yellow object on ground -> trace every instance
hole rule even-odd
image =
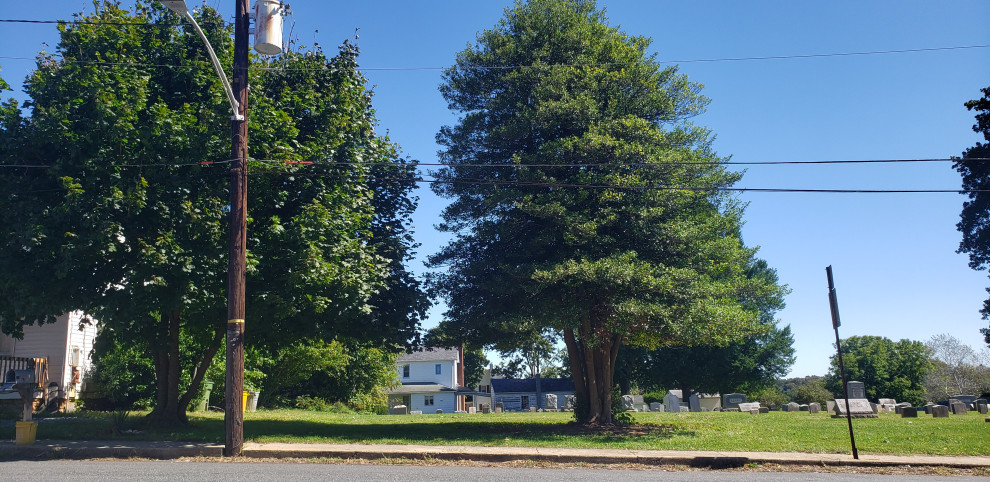
[[[246,410],[247,402],[249,394],[249,392],[247,391],[243,391],[242,404],[242,413]]]
[[[15,428],[15,445],[30,445],[35,443],[38,423],[34,422],[29,422],[17,421]]]

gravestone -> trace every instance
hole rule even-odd
[[[407,406],[403,405],[395,405],[388,410],[391,415],[405,415],[409,413]]]
[[[965,403],[958,401],[951,403],[950,408],[952,414],[957,415],[963,415],[969,412]]]
[[[760,402],[744,402],[739,404],[739,410],[742,412],[750,411],[751,410],[760,408]]]
[[[496,406],[495,411],[496,415],[498,413],[503,413],[503,407],[501,406]]]
[[[918,418],[918,411],[916,407],[907,406],[899,408],[900,412],[902,418]]]
[[[895,410],[897,403],[895,399],[885,398],[878,399],[878,404],[883,408],[884,412],[895,412]]]
[[[799,405],[799,411],[809,411],[809,405],[807,404],[803,404]]]
[[[769,407],[759,407],[759,413],[764,414],[770,413],[768,412],[770,411]]]
[[[465,414],[469,413],[468,411],[464,410],[455,410],[454,414]]]
[[[409,413],[412,415],[422,415],[423,412],[420,410],[414,410]]]
[[[681,401],[680,396],[682,391],[678,390],[669,390],[665,396],[664,395],[663,403],[668,412],[679,412],[679,409]]]
[[[643,395],[631,395],[632,399],[632,402],[634,409],[642,411],[647,411],[647,407],[643,399]]]
[[[504,403],[502,402],[496,402],[496,413],[500,413],[504,411]]]
[[[650,411],[657,412],[663,412],[664,410],[664,405],[658,402],[653,402],[649,404],[650,410]]]
[[[984,399],[977,399],[975,403],[976,407],[975,407],[977,411],[981,414],[986,415],[988,412],[988,401]]]
[[[689,397],[688,403],[690,412],[701,412],[700,397],[698,393],[692,393]]]
[[[932,414],[933,418],[949,418],[949,407],[942,405],[934,405],[929,407],[929,413]]]
[[[443,410],[441,409],[436,409],[436,414],[442,414],[443,412]]]
[[[753,409],[748,412],[754,415],[757,415],[761,413],[762,412],[758,409]]]
[[[932,402],[928,402],[922,407],[923,411],[927,414],[931,414],[931,407],[936,405],[936,404]]]
[[[576,404],[576,396],[574,395],[566,395],[564,399],[564,409],[567,410],[573,410]]]
[[[870,405],[873,412],[875,414],[881,413],[879,405],[871,402],[870,401]]]
[[[556,411],[558,408],[558,398],[556,394],[549,393],[544,395],[544,408],[550,410]]]
[[[737,393],[731,393],[723,396],[723,408],[739,408],[739,403],[747,403],[747,398],[745,394]]]
[[[820,404],[816,402],[811,402],[813,403],[808,404],[808,412],[811,413],[820,413],[821,409]]]
[[[622,405],[622,411],[635,411],[636,409],[634,405],[632,395],[622,395],[621,399]]]
[[[826,412],[831,415],[835,415],[835,407],[836,401],[834,400],[830,400],[826,402]]]
[[[482,404],[481,406],[483,415],[484,414],[490,414],[491,412],[491,408],[490,404]]]
[[[952,398],[957,400],[965,404],[966,404],[967,408],[974,408],[975,401],[978,397],[974,395],[954,395]]]
[[[467,413],[472,414],[476,414],[477,412],[477,411],[476,407],[472,406],[471,406],[469,407],[468,408]]]
[[[794,402],[790,402],[784,406],[784,411],[787,412],[795,412],[800,411],[800,405]]]
[[[853,418],[878,418],[870,402],[865,399],[848,399],[849,411],[849,415]],[[846,399],[836,400],[835,408],[836,414],[831,417],[835,418],[842,418],[847,416],[846,409]]]
[[[897,415],[902,413],[902,409],[906,407],[912,407],[912,404],[908,402],[903,402],[896,404],[894,407],[894,411]]]
[[[859,381],[849,381],[847,384],[848,396],[850,400],[855,399],[867,399],[866,395],[865,384]]]

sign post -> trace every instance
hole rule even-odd
[[[836,346],[838,357],[840,373],[843,389],[846,415],[848,426],[853,458],[858,460],[858,452],[856,447],[849,404],[848,388],[845,374],[838,328],[841,324],[840,322],[836,292],[833,280],[832,268],[830,264],[826,269],[829,292],[829,301],[833,327],[835,332]]]

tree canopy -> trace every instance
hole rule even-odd
[[[11,100],[0,113],[0,178],[4,200],[0,205],[7,228],[0,235],[0,315],[4,332],[18,334],[23,323],[43,323],[68,310],[83,309],[103,324],[101,334],[119,343],[140,346],[154,362],[158,393],[153,416],[164,421],[184,420],[186,408],[223,340],[228,219],[230,112],[216,74],[210,67],[201,41],[179,17],[157,4],[125,10],[115,2],[97,2],[95,12],[59,26],[60,40],[53,54],[39,54],[37,67],[26,83],[27,115]],[[345,42],[336,56],[299,48],[268,60],[254,59],[250,77],[249,125],[250,135],[247,341],[264,347],[288,346],[295,338],[330,339],[339,334],[392,346],[412,341],[426,302],[417,282],[402,267],[414,247],[405,228],[415,204],[407,175],[414,163],[399,158],[396,145],[376,133],[370,92],[357,68],[358,48]],[[216,11],[204,7],[197,18],[229,73],[232,54],[231,28]]]
[[[865,385],[867,398],[875,401],[880,398],[889,398],[918,405],[925,401],[924,379],[933,368],[928,351],[924,344],[918,341],[903,339],[896,342],[884,337],[874,336],[854,336],[847,339],[841,340],[842,352],[847,381],[862,381]],[[832,356],[830,369],[825,378],[825,388],[833,394],[843,394],[837,356]]]
[[[454,126],[443,127],[438,135],[444,167],[436,172],[435,192],[453,200],[445,210],[440,228],[456,234],[455,239],[430,259],[433,266],[447,268],[431,280],[450,308],[440,328],[453,338],[512,348],[548,327],[563,336],[580,406],[579,421],[611,424],[613,373],[620,345],[655,347],[698,343],[722,344],[759,331],[759,315],[742,299],[767,297],[782,291],[776,284],[745,276],[747,262],[754,253],[740,241],[741,204],[726,191],[741,175],[728,171],[711,147],[711,132],[688,121],[708,104],[698,85],[646,52],[651,40],[627,34],[609,25],[604,13],[592,1],[534,0],[516,3],[496,26],[478,34],[476,43],[458,54],[456,63],[445,71],[441,91],[451,109],[462,115]]]
[[[787,373],[794,361],[793,336],[789,326],[779,327],[775,318],[776,312],[784,307],[783,292],[757,299],[748,298],[743,301],[759,312],[761,331],[723,346],[713,345],[678,346],[660,348],[655,350],[637,349],[624,349],[619,356],[620,386],[624,380],[637,383],[641,388],[675,388],[683,390],[685,398],[693,391],[712,393],[752,392],[760,388],[770,386]],[[746,276],[761,278],[772,284],[778,284],[777,272],[768,266],[764,260],[755,259],[751,263]],[[623,393],[627,392],[628,387],[622,387]]]

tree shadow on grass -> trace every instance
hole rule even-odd
[[[524,443],[538,445],[559,445],[560,441],[568,440],[579,445],[606,443],[637,442],[695,436],[695,432],[673,425],[645,424],[605,427],[588,427],[574,423],[539,423],[488,421],[460,421],[430,422],[342,424],[304,421],[253,420],[245,423],[245,439],[264,441],[282,439],[286,437],[299,439],[306,442],[358,443],[400,443],[454,445],[507,445],[510,440],[513,444]]]

